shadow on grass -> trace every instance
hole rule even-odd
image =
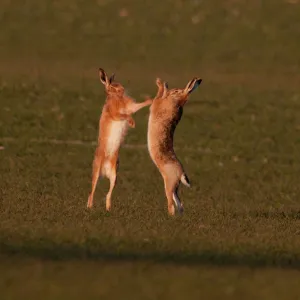
[[[281,211],[271,211],[267,212],[261,211],[263,212],[250,212],[250,216],[253,217],[257,218],[257,217],[261,218],[272,219],[287,219],[296,220],[300,220],[300,211],[287,211],[289,212]]]
[[[241,213],[232,213],[231,216],[235,218],[244,218],[248,217],[262,219],[272,219],[291,220],[300,220],[300,211],[296,210],[289,211],[271,210],[269,211],[263,210],[261,211],[252,211]],[[228,215],[228,213],[225,214]]]
[[[195,251],[175,250],[171,250],[152,244],[148,245],[136,243],[131,244],[127,241],[108,243],[92,240],[87,241],[83,244],[67,243],[56,243],[51,240],[43,239],[22,241],[21,243],[10,243],[0,239],[0,254],[7,256],[16,256],[37,258],[47,260],[66,261],[79,260],[104,261],[112,263],[125,262],[139,262],[180,265],[202,265],[225,266],[258,267],[256,268],[269,267],[277,267],[289,269],[300,269],[300,252],[294,253],[276,250],[264,249],[259,250],[244,249],[237,253],[236,249],[223,251],[212,249]]]

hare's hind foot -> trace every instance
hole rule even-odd
[[[87,207],[89,209],[91,209],[93,206],[93,198],[91,194],[88,198]]]
[[[174,216],[175,214],[175,207],[172,203],[171,205],[168,205],[168,212],[170,216]]]
[[[183,207],[183,205],[178,196],[177,191],[178,187],[173,193],[173,200],[176,206],[177,210],[180,214],[182,214],[184,210]]]

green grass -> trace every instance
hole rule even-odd
[[[299,82],[300,60],[300,3],[289,1],[251,1],[167,1],[155,6],[152,1],[42,1],[2,1],[0,7],[0,62],[0,299],[100,299],[200,299],[270,299],[299,299],[300,239],[299,179],[300,175],[300,99]],[[125,143],[134,146],[121,149],[119,179],[113,194],[113,212],[106,214],[104,199],[109,186],[107,181],[100,179],[95,197],[96,208],[88,212],[85,207],[90,189],[92,161],[98,132],[98,120],[104,100],[104,90],[97,77],[97,69],[100,65],[110,72],[116,71],[117,77],[139,102],[146,94],[155,95],[155,76],[168,80],[171,87],[183,87],[192,76],[200,76],[204,79],[199,89],[194,92],[186,106],[175,136],[176,151],[192,182],[192,189],[182,188],[179,193],[184,202],[185,215],[168,217],[162,178],[148,155],[146,144],[148,108],[135,115],[136,129],[130,130]]]

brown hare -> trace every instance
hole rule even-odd
[[[88,199],[87,206],[90,209],[93,205],[93,198],[99,176],[107,177],[110,181],[110,187],[106,197],[106,209],[108,212],[111,208],[111,200],[112,192],[115,186],[117,178],[117,172],[119,161],[119,150],[129,127],[135,128],[135,122],[131,115],[133,114],[142,108],[151,104],[152,100],[149,99],[141,103],[137,103],[130,97],[126,95],[124,87],[120,83],[114,82],[114,74],[109,78],[103,69],[99,68],[99,73],[100,81],[104,84],[107,96],[106,101],[103,107],[101,116],[99,122],[99,132],[98,143],[93,161],[92,182],[91,192]]]
[[[190,188],[190,182],[184,170],[173,149],[173,139],[175,130],[181,118],[183,111],[183,107],[187,101],[190,94],[194,90],[200,85],[202,79],[198,78],[193,78],[184,89],[171,89],[169,90],[166,82],[162,82],[161,79],[157,78],[156,83],[158,87],[158,92],[150,107],[150,112],[148,124],[148,148],[151,158],[159,170],[164,180],[165,193],[168,201],[168,211],[170,215],[174,215],[175,211],[174,202],[179,212],[183,213],[183,206],[178,196],[178,189],[181,182]]]

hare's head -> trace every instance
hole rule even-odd
[[[188,83],[184,89],[179,89],[175,88],[173,89],[168,89],[168,85],[167,82],[163,82],[161,79],[157,78],[156,83],[158,87],[158,91],[156,97],[157,98],[166,98],[170,99],[175,102],[185,102],[188,98],[191,93],[201,84],[202,80],[203,79],[197,78],[196,77],[191,80]]]
[[[105,87],[106,93],[109,95],[115,94],[119,96],[123,96],[125,91],[124,87],[119,83],[115,82],[114,83],[114,78],[115,74],[112,74],[109,78],[107,75],[105,71],[101,68],[99,68],[99,76],[100,80],[103,84]]]

